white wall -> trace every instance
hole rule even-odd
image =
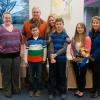
[[[70,15],[71,13],[70,17],[64,16],[63,17],[65,24],[65,28],[67,31],[69,36],[72,37],[74,34],[75,28],[77,23],[81,21],[83,21],[84,6],[84,0],[72,0],[71,6],[71,10]],[[47,20],[48,15],[51,13],[51,0],[29,0],[29,10],[30,8],[29,12],[30,10],[29,14],[31,18],[31,11],[33,6],[37,6],[40,7],[42,14],[42,18],[46,20]]]
[[[40,7],[41,13],[41,17],[46,20],[51,11],[51,0],[29,0],[29,15],[31,19],[31,12],[33,7],[36,6]]]
[[[65,18],[64,17],[65,21],[65,25],[67,29],[69,35],[71,38],[74,34],[75,28],[77,23],[79,22],[83,22],[83,17],[84,19],[83,15],[84,17],[84,0],[72,0],[71,9],[71,14],[69,19]]]

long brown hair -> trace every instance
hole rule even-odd
[[[81,22],[77,24],[76,27],[74,38],[74,42],[75,40],[74,44],[77,44],[75,43],[79,41],[79,34],[77,30],[77,26],[79,25],[84,28],[84,31],[81,35],[81,40],[80,40],[82,44],[83,47],[85,44],[86,31],[86,27],[84,23]]]
[[[51,14],[48,16],[47,23],[47,33],[51,32],[52,27],[50,26],[49,21],[50,16],[51,17],[55,18],[55,21],[57,16],[55,14]]]

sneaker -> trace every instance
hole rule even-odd
[[[61,96],[61,100],[66,100],[66,94],[62,94]]]
[[[51,93],[48,97],[48,100],[53,100],[54,97]]]
[[[42,94],[43,93],[39,90],[35,92],[35,96],[41,96]]]
[[[33,91],[29,91],[29,96],[32,97],[33,95]]]

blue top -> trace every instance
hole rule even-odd
[[[99,31],[95,33],[91,32],[89,32],[89,36],[90,36],[92,42],[91,53],[92,57],[97,60],[100,60],[100,31]]]
[[[27,45],[29,46],[30,45],[40,45],[40,44],[44,46],[46,46],[46,41],[40,38],[37,38],[35,41],[35,39],[31,37],[31,39],[30,37],[27,41]]]
[[[67,45],[66,36],[67,38],[66,32],[62,32],[60,33],[54,32],[56,33],[52,33],[51,36],[51,42],[52,46],[50,46],[50,50],[51,48],[50,53],[53,54],[51,53],[56,53],[57,55],[56,60],[65,61],[66,61],[66,53]]]

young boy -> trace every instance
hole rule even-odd
[[[67,33],[63,31],[64,27],[64,22],[62,18],[57,18],[55,23],[56,31],[57,32],[52,33],[50,37],[50,42],[51,40],[50,47],[51,62],[51,66],[49,67],[53,67],[49,69],[50,76],[49,79],[50,80],[49,83],[50,81],[49,86],[49,95],[48,99],[50,100],[54,98],[52,97],[57,93],[59,93],[61,95],[61,99],[64,100],[66,99],[66,57],[67,41]]]
[[[44,52],[44,48],[46,45],[46,44],[45,40],[40,39],[39,36],[39,31],[38,27],[32,24],[30,27],[32,33],[32,37],[28,39],[27,43],[28,49],[28,57],[27,57],[29,68],[29,80],[31,88],[30,91],[30,96],[40,96],[42,92],[41,93],[42,88],[42,84],[43,86],[42,81],[42,62],[45,61],[45,57],[43,56]]]

